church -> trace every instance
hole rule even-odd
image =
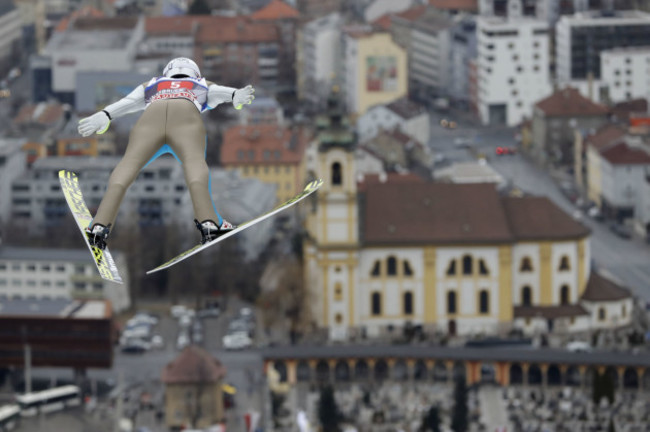
[[[318,131],[307,163],[308,177],[323,178],[324,184],[309,205],[306,220],[307,235],[304,244],[304,280],[312,295],[312,313],[319,327],[328,329],[331,339],[346,340],[362,334],[372,338],[402,328],[407,322],[421,326],[425,332],[455,335],[503,335],[518,325],[524,332],[542,317],[552,332],[554,319],[561,321],[568,331],[586,330],[582,317],[590,315],[580,302],[590,279],[590,231],[544,197],[512,197],[500,195],[492,184],[460,184],[431,182],[409,175],[359,175],[355,163],[355,136],[335,99],[330,99],[327,114],[317,121]]]

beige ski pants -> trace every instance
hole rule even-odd
[[[153,102],[143,113],[131,132],[125,154],[111,174],[106,192],[101,202],[93,222],[104,225],[113,224],[126,191],[136,178],[140,171],[161,148],[164,144],[168,145],[182,163],[185,178],[192,200],[195,217],[201,222],[211,220],[220,225],[222,220],[218,215],[212,201],[209,190],[210,175],[208,166],[205,160],[206,142],[206,130],[201,115],[192,102],[185,99],[167,99]]]

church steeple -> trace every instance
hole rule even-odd
[[[316,118],[317,137],[320,152],[326,151],[331,147],[341,147],[349,151],[353,150],[356,144],[355,134],[350,124],[344,108],[344,104],[338,86],[334,85],[327,101],[326,110]]]

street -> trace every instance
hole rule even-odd
[[[489,164],[507,180],[511,181],[514,186],[529,194],[547,197],[571,216],[575,207],[562,193],[556,181],[551,174],[542,170],[520,154],[499,156],[494,153],[497,146],[516,146],[514,129],[482,127],[457,119],[458,127],[453,130],[440,127],[440,118],[452,118],[447,115],[431,114],[431,136],[430,147],[433,151],[445,154],[450,161],[467,161],[476,159],[474,154],[483,154],[487,156]],[[610,231],[605,224],[594,221],[585,216],[582,222],[592,230],[591,245],[592,262],[597,268],[609,271],[635,293],[646,301],[650,300],[650,246],[638,238],[626,240],[619,237]],[[466,137],[473,140],[473,149],[455,148],[453,140],[457,137]]]

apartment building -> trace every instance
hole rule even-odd
[[[389,33],[375,31],[369,26],[361,25],[345,28],[343,34],[343,45],[342,56],[344,60],[343,84],[347,107],[350,112],[357,116],[366,112],[371,106],[388,103],[406,96],[408,89],[408,78],[407,55],[406,50],[395,43]]]
[[[2,138],[0,141],[0,222],[4,224],[10,220],[11,216],[11,187],[13,181],[23,175],[26,169],[27,164],[26,159],[26,153],[21,149],[27,141],[23,138]]]
[[[14,6],[14,2],[10,1],[0,2],[0,37],[0,68],[5,71],[14,66],[16,61],[20,59],[21,52],[22,30],[21,15],[19,9]]]
[[[581,93],[592,100],[603,101],[607,95],[607,91],[603,85],[603,71],[601,67],[601,55],[603,51],[619,48],[634,48],[648,45],[648,34],[650,34],[650,14],[641,11],[630,10],[626,11],[592,11],[577,13],[570,16],[562,16],[557,23],[556,32],[556,43],[555,47],[557,80],[560,85],[570,85],[579,89]],[[627,78],[621,74],[621,89],[625,89]]]
[[[340,13],[333,13],[308,22],[300,29],[298,37],[297,61],[298,93],[300,99],[317,105],[325,100],[341,69],[341,33],[343,22]]]
[[[469,107],[471,98],[470,79],[471,62],[476,59],[478,54],[476,24],[476,20],[475,16],[469,15],[464,15],[455,21],[451,28],[450,45],[450,82],[448,95],[453,100],[462,106]]]
[[[95,299],[110,300],[113,311],[118,313],[130,307],[129,285],[127,277],[122,284],[107,281],[101,278],[87,248],[79,249],[32,248],[0,245],[0,297],[23,299]],[[111,251],[123,278],[128,275],[127,263],[118,251]]]
[[[478,17],[477,22],[478,54],[477,63],[478,92],[477,97],[479,116],[483,124],[504,124],[511,126],[518,124],[526,117],[531,117],[534,103],[552,93],[549,69],[549,28],[547,22],[525,17],[516,18]]]
[[[641,98],[650,100],[650,40],[649,46],[633,48],[617,48],[609,50],[603,50],[601,53],[601,76],[603,87],[607,89],[605,98],[605,102],[616,103]]]

